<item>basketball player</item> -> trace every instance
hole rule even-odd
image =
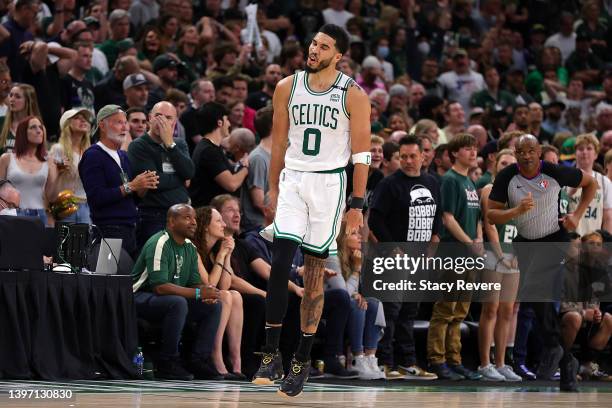
[[[282,361],[278,349],[283,319],[287,308],[287,282],[294,253],[300,246],[304,254],[304,293],[300,309],[302,335],[288,374],[281,382],[278,393],[287,396],[296,396],[301,393],[310,369],[310,352],[323,307],[324,266],[331,244],[335,241],[345,206],[344,202],[346,183],[344,169],[351,157],[355,168],[353,178],[353,193],[350,208],[346,215],[348,235],[363,226],[362,211],[370,156],[370,105],[367,94],[349,77],[334,69],[349,46],[349,36],[340,26],[325,24],[318,32],[310,44],[305,70],[284,79],[278,83],[273,98],[274,109],[269,184],[269,209],[275,211],[272,267],[266,299],[266,342],[260,367],[253,379],[254,384],[272,384],[283,377]]]

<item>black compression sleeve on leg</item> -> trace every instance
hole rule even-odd
[[[295,253],[298,248],[298,243],[292,240],[275,237],[272,246],[272,261],[270,277],[268,281],[266,300],[266,323],[271,324],[281,324],[286,312],[288,301],[288,279]]]

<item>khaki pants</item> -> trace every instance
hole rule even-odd
[[[438,301],[434,305],[429,327],[427,341],[427,357],[430,364],[440,364],[447,362],[452,365],[461,364],[461,338],[460,325],[468,313],[470,302],[459,302]]]

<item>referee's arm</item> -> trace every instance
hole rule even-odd
[[[529,195],[521,200],[520,204],[512,208],[506,208],[506,204],[487,198],[488,208],[486,215],[488,223],[493,224],[504,224],[517,217],[531,210],[535,205],[535,203],[530,192]]]

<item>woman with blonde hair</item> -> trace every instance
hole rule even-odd
[[[91,224],[90,213],[85,192],[79,174],[78,165],[85,150],[90,147],[90,137],[92,113],[85,108],[76,108],[65,111],[60,120],[60,137],[58,142],[51,147],[49,154],[50,158],[54,161],[58,168],[58,175],[57,192],[65,190],[70,190],[78,203],[78,209],[79,210],[61,221]]]
[[[478,344],[481,364],[478,369],[484,380],[493,381],[522,381],[521,377],[514,372],[511,366],[505,364],[506,354],[506,348],[510,339],[514,339],[518,306],[515,302],[519,280],[519,274],[516,257],[512,248],[512,241],[518,232],[513,221],[499,225],[492,225],[485,217],[483,225],[487,240],[483,281],[492,283],[497,282],[501,284],[501,291],[491,291],[488,298],[483,301],[478,333],[480,338]],[[514,151],[508,148],[497,152],[492,182],[497,174],[506,167],[517,162]],[[486,214],[488,210],[488,198],[492,188],[492,184],[488,184],[481,190],[481,199],[482,213]],[[495,366],[491,363],[490,348],[495,341]]]
[[[412,130],[412,133],[419,138],[424,136],[430,139],[434,147],[435,147],[441,143],[446,143],[439,141],[439,130],[437,125],[435,121],[428,119],[420,119],[415,125]]]
[[[41,118],[34,116],[28,116],[21,121],[16,131],[14,151],[5,153],[0,156],[0,179],[8,179],[20,193],[21,202],[17,214],[21,216],[38,217],[46,226],[49,220],[46,213],[47,203],[54,201],[56,194],[57,169],[53,161],[47,161],[46,140],[46,131]]]
[[[8,99],[8,109],[2,129],[0,132],[0,153],[11,152],[14,150],[17,127],[24,118],[30,116],[34,116],[41,117],[38,105],[36,93],[35,89],[31,85],[25,84],[16,84],[11,88]]]
[[[208,206],[196,209],[197,228],[194,241],[200,260],[204,266],[201,277],[203,284],[216,286],[220,291],[219,295],[222,305],[222,312],[213,348],[212,359],[216,369],[226,380],[243,380],[247,378],[241,373],[241,342],[243,323],[243,306],[241,294],[235,290],[230,290],[233,273],[231,258],[234,247],[233,237],[225,235],[225,224],[220,213],[212,207]],[[228,371],[223,359],[223,342],[224,334],[227,335],[229,358],[232,368],[232,372]]]

